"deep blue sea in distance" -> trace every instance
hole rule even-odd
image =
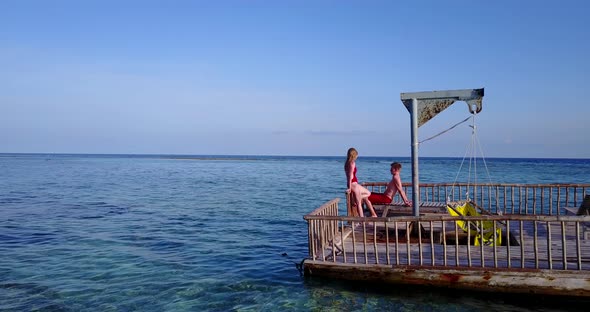
[[[345,214],[344,195],[346,185],[343,167],[344,157],[255,156],[26,154],[0,154],[0,311],[483,311],[555,311],[577,309],[576,301],[552,300],[544,297],[506,296],[495,293],[473,293],[438,289],[377,285],[302,277],[296,266],[307,256],[307,226],[303,216],[327,201],[339,196],[341,214]],[[590,159],[529,159],[495,158],[480,160],[470,167],[460,158],[420,158],[420,182],[462,181],[467,178],[463,171],[477,172],[480,182],[507,183],[590,183]],[[402,163],[402,181],[410,182],[412,161],[407,157],[360,157],[357,161],[359,181],[389,181],[389,164],[394,160]]]

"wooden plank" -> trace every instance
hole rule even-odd
[[[323,276],[333,278],[353,280],[378,281],[395,284],[412,284],[496,292],[530,293],[554,295],[581,296],[590,296],[590,272],[553,271],[549,270],[530,270],[512,271],[473,268],[465,269],[442,267],[426,267],[408,266],[392,267],[385,265],[361,265],[341,264],[304,260],[304,273],[308,276]]]

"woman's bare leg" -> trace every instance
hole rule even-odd
[[[359,185],[362,201],[364,201],[371,214],[372,217],[377,217],[377,214],[376,214],[371,202],[368,199],[368,198],[371,194],[371,192],[367,189],[360,185]]]
[[[368,197],[363,198],[363,199],[369,210],[371,214],[371,217],[377,217],[377,215],[373,207],[371,202],[368,199]]]
[[[359,217],[364,217],[363,209],[362,204],[362,189],[364,188],[357,183],[353,183],[351,187],[351,191],[354,192],[355,196],[358,214]]]
[[[357,209],[359,217],[364,217],[364,214],[362,205],[361,194],[359,193],[360,194],[356,194]]]

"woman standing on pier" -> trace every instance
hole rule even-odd
[[[364,217],[362,202],[366,202],[365,203],[370,212],[372,217],[377,217],[372,205],[368,198],[372,194],[369,190],[359,184],[356,175],[357,170],[355,161],[358,157],[358,151],[354,148],[349,148],[347,155],[347,160],[344,167],[347,179],[347,194],[351,194],[351,200],[355,200],[359,217]]]

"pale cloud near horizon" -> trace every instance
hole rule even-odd
[[[376,131],[353,130],[337,131],[315,130],[308,130],[310,131],[305,131],[304,133],[316,136],[363,136],[380,135],[378,134],[383,135],[383,133],[379,133]]]

